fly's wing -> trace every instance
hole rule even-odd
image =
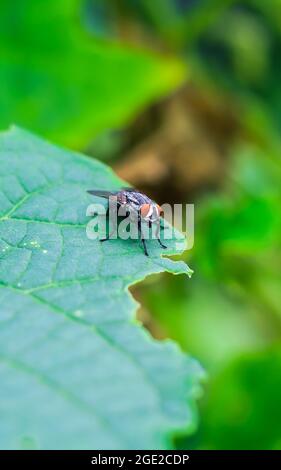
[[[109,197],[117,194],[119,192],[117,191],[96,190],[87,190],[88,193],[95,196],[102,197],[108,199],[109,199]]]

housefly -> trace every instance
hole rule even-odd
[[[124,188],[118,191],[94,190],[86,191],[92,195],[108,199],[110,201],[113,197],[116,202],[118,208],[128,209],[129,213],[133,220],[135,220],[138,226],[138,234],[143,246],[145,255],[148,256],[148,253],[145,240],[142,229],[142,222],[147,223],[148,227],[151,228],[153,223],[157,225],[156,236],[158,242],[162,248],[167,248],[162,242],[159,235],[160,229],[164,228],[161,223],[163,211],[159,205],[144,194],[133,188]],[[110,236],[111,235],[109,235],[101,241],[109,240]]]

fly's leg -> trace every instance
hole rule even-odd
[[[156,235],[158,242],[162,248],[166,249],[167,247],[167,246],[163,244],[161,240],[159,234],[160,236],[160,229],[165,229],[163,228],[165,227],[161,226],[161,222],[160,220],[158,224],[157,222]]]
[[[167,249],[167,246],[163,244],[161,240],[159,239],[161,238],[157,238],[157,239],[159,243],[162,248]]]
[[[143,236],[143,235],[141,227],[141,218],[139,213],[138,218],[138,233],[142,243],[145,255],[148,256],[149,256],[147,251],[146,242]]]
[[[160,230],[164,230],[165,229],[165,225],[163,219],[163,218],[160,218]],[[163,222],[163,226],[162,223],[161,222]]]
[[[107,234],[105,238],[101,239],[100,242],[103,242],[108,240],[111,239],[112,235],[115,233],[116,229],[116,225],[114,225],[111,231]],[[109,213],[109,207],[108,207],[105,215],[108,217]]]
[[[103,242],[107,240],[111,239],[112,235],[116,232],[116,226],[114,226],[111,231],[107,234],[105,238],[104,238],[99,241]]]
[[[99,241],[102,242],[109,240],[111,237],[115,232],[115,228],[107,235],[105,235],[107,236]]]

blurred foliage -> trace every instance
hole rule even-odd
[[[257,129],[261,123],[268,128],[273,125],[280,130],[281,99],[280,82],[281,70],[279,56],[281,41],[280,12],[281,4],[280,0],[207,0],[203,1],[189,0],[157,0],[153,2],[146,0],[112,0],[108,1],[94,0],[86,0],[89,28],[100,38],[113,38],[122,43],[147,44],[153,48],[181,54],[188,60],[193,78],[229,91],[242,98],[241,106],[257,132],[263,133],[263,128]]]
[[[280,372],[281,354],[280,348],[272,349],[271,348],[262,352],[246,354],[230,363],[227,369],[220,374],[211,385],[211,392],[209,398],[209,403],[201,431],[201,447],[208,448],[229,449],[280,449],[281,444],[280,435],[280,427],[281,415],[280,400],[281,378]]]
[[[281,47],[281,0],[106,0],[48,1],[1,2],[0,122],[4,127],[14,120],[56,140],[78,148],[86,147],[94,156],[110,161],[120,175],[162,202],[195,202],[196,223],[195,246],[186,256],[195,272],[191,283],[180,277],[151,278],[133,290],[143,307],[139,315],[156,337],[174,337],[183,348],[199,358],[209,372],[209,382],[201,408],[201,427],[193,439],[179,441],[178,446],[201,448],[281,448],[280,408],[281,324],[281,223],[280,219],[281,179],[280,153],[281,79],[280,51]],[[189,75],[187,83],[175,92],[187,71]]]
[[[84,2],[80,0],[16,0],[12,2],[5,0],[0,4],[0,98],[1,102],[0,117],[0,128],[5,128],[12,122],[22,125],[66,145],[73,147],[80,148],[88,144],[96,133],[109,126],[120,125],[141,107],[152,99],[160,96],[178,84],[183,79],[183,67],[177,59],[164,58],[145,50],[137,50],[127,46],[120,46],[95,40],[88,32],[82,21],[82,13]]]

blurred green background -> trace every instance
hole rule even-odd
[[[280,213],[281,191],[281,59],[281,0],[48,0],[1,0],[0,12],[0,127],[5,128],[14,122],[58,143],[87,153],[110,164],[118,174],[162,203],[195,203],[195,247],[183,255],[195,272],[192,280],[163,274],[151,277],[133,289],[134,295],[141,303],[139,317],[156,338],[172,337],[187,351],[200,360],[209,375],[200,407],[200,425],[197,433],[190,438],[179,438],[176,445],[182,448],[235,449],[281,449],[281,222]]]

